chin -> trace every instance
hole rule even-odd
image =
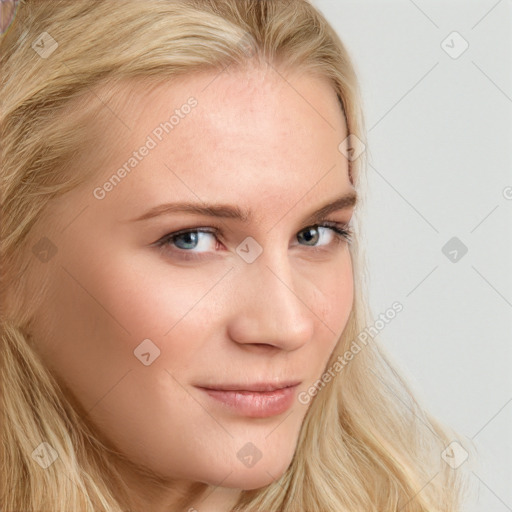
[[[244,490],[252,490],[262,488],[280,479],[287,469],[290,463],[288,458],[277,459],[274,457],[265,461],[261,459],[252,467],[246,467],[242,464],[219,471],[214,476],[210,475],[210,485],[219,485],[219,481],[222,481],[222,487],[233,488]],[[227,473],[230,476],[226,477]]]
[[[244,490],[253,490],[262,488],[271,484],[280,478],[284,472],[273,473],[269,474],[264,470],[252,470],[243,471],[238,474],[232,474],[222,482],[222,487]],[[210,482],[210,485],[218,485],[218,479],[214,482]]]

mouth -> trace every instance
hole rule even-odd
[[[195,386],[202,391],[218,406],[233,413],[247,417],[256,418],[263,418],[275,416],[283,413],[289,409],[294,401],[296,390],[300,383],[296,381],[295,382],[271,383],[237,384],[227,384],[210,386],[206,387],[200,386]]]

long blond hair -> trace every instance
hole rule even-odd
[[[9,33],[1,40],[1,73],[2,203],[1,250],[2,266],[1,384],[3,421],[0,494],[3,510],[70,512],[122,512],[128,504],[126,490],[109,458],[109,453],[98,433],[85,422],[36,352],[28,327],[39,302],[45,299],[44,286],[37,295],[27,296],[26,289],[31,273],[44,271],[32,253],[34,228],[49,202],[90,178],[89,173],[71,174],[65,165],[87,146],[87,123],[95,113],[87,104],[97,87],[130,79],[163,80],[195,70],[250,65],[253,58],[277,62],[328,78],[338,96],[350,133],[362,141],[366,140],[360,93],[354,69],[345,47],[323,16],[307,0],[89,0],[85,1],[25,0]],[[259,512],[371,512],[454,512],[460,509],[466,489],[463,467],[453,470],[440,455],[454,439],[469,451],[468,441],[435,420],[415,398],[368,328],[375,323],[366,298],[365,259],[357,234],[361,234],[361,203],[356,211],[356,236],[350,246],[354,276],[354,303],[347,325],[327,365],[332,369],[355,343],[366,341],[330,382],[323,382],[305,417],[292,463],[280,479],[261,489],[244,491],[234,511]],[[43,470],[32,458],[32,451],[44,441],[53,447],[59,456],[58,462]],[[364,198],[365,156],[350,161],[352,179],[360,198]]]

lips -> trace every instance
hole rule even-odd
[[[236,384],[202,385],[196,386],[201,388],[219,391],[237,391],[268,392],[295,386],[299,385],[301,381],[283,381],[279,383],[271,382],[263,382],[248,384],[241,384],[243,383]]]
[[[208,396],[212,403],[221,408],[226,412],[251,418],[265,418],[279,415],[288,410],[294,402],[296,390],[300,382],[296,381],[286,381],[288,382],[272,383],[235,384],[209,385],[208,387],[196,386]]]

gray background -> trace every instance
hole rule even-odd
[[[368,202],[363,229],[370,274],[371,309],[376,316],[387,310],[396,299],[405,307],[378,335],[424,404],[436,416],[473,441],[480,452],[470,478],[476,497],[468,512],[512,512],[512,70],[512,4],[511,0],[449,1],[417,0],[313,0],[337,31],[354,59],[361,83],[368,134]],[[447,257],[441,249],[454,236],[459,240],[444,252],[458,250]],[[470,46],[459,56],[465,42],[457,36],[447,37],[456,30]],[[463,256],[460,243],[468,248]]]

